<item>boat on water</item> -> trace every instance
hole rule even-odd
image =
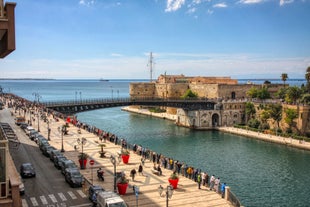
[[[100,78],[99,81],[110,81],[108,79],[104,79]]]

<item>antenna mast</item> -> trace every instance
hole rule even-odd
[[[150,82],[152,82],[153,68],[153,63],[154,65],[153,60],[152,52],[150,52],[150,56],[148,66],[149,64],[150,74]]]

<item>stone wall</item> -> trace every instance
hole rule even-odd
[[[130,83],[129,89],[129,93],[131,98],[142,97],[148,97],[152,98],[153,97],[157,97],[157,95],[155,93],[155,83],[149,83],[151,82],[146,83],[143,82],[139,83]]]
[[[285,110],[289,108],[291,109],[295,109],[298,113],[298,118],[294,120],[296,124],[296,125],[295,129],[293,126],[293,131],[297,131],[296,130],[303,134],[310,134],[310,106],[296,105],[294,105],[282,104],[283,108],[282,112],[283,116],[282,117],[281,123],[280,123],[282,128],[287,129],[288,127],[284,120],[285,120]]]
[[[207,98],[211,99],[219,97],[218,96],[219,90],[218,86],[220,86],[217,84],[189,84],[189,88],[195,93],[199,96],[197,97]]]
[[[244,112],[245,108],[245,102],[225,102],[215,105],[214,110],[206,110],[186,111],[182,109],[177,109],[177,117],[176,124],[181,126],[198,129],[212,129],[217,127],[226,126],[232,126],[235,124],[241,124],[245,122],[245,116]]]
[[[184,83],[177,83],[173,84],[167,83],[169,84],[156,84],[155,89],[156,98],[174,98],[178,99],[179,98],[183,95],[184,95],[186,91],[188,88],[188,84]]]

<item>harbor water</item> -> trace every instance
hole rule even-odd
[[[79,120],[113,133],[133,144],[139,144],[152,150],[193,166],[214,175],[230,186],[232,191],[239,199],[244,206],[310,206],[310,199],[308,193],[310,189],[310,152],[275,144],[224,133],[213,131],[196,131],[176,126],[172,121],[125,112],[119,107],[85,112],[77,114]],[[35,81],[31,80],[0,80],[0,84],[4,92],[10,92],[33,101],[35,97],[34,93],[40,94],[40,101],[73,100],[91,98],[109,98],[128,97],[129,81],[103,81],[85,80],[81,81],[63,80]]]

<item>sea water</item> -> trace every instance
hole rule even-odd
[[[120,107],[85,112],[77,114],[79,120],[116,134],[131,143],[140,144],[164,155],[188,164],[214,175],[228,184],[244,206],[310,206],[310,201],[308,194],[310,187],[310,152],[275,144],[219,132],[205,131],[196,131],[177,126],[171,121],[121,111]],[[30,100],[35,100],[35,93],[39,93],[41,101],[67,100],[76,100],[90,98],[108,98],[129,97],[129,81],[62,80],[37,81],[1,80],[0,84],[5,92],[11,92]]]

